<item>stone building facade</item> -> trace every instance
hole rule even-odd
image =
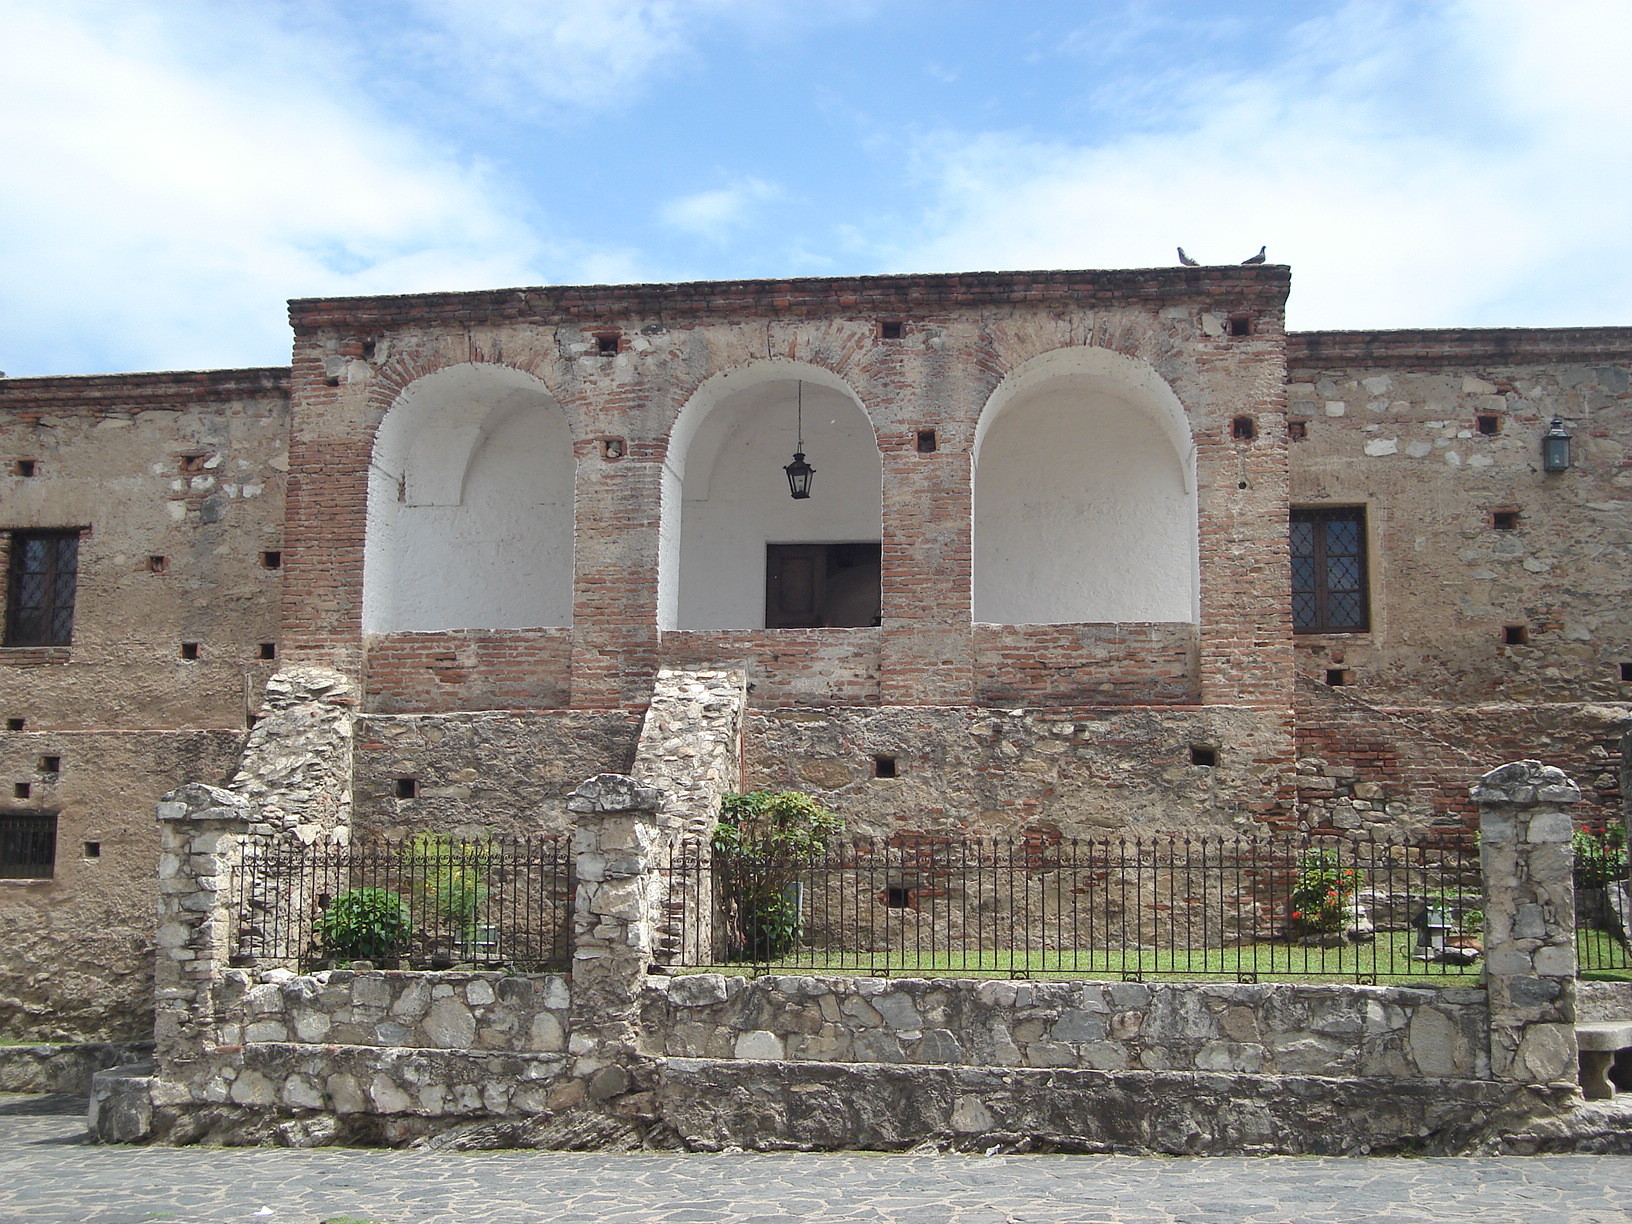
[[[292,302],[293,363],[282,369],[0,380],[0,561],[5,564],[6,644],[0,647],[4,841],[0,909],[13,936],[0,960],[0,1032],[15,1038],[137,1037],[149,1028],[155,800],[182,783],[229,780],[271,674],[284,663],[339,668],[359,690],[350,804],[359,829],[565,829],[565,798],[586,776],[629,770],[659,667],[740,669],[750,686],[738,782],[811,790],[862,831],[1057,829],[1073,836],[1174,828],[1472,826],[1467,783],[1505,760],[1537,756],[1584,781],[1583,819],[1618,819],[1632,671],[1632,614],[1625,597],[1632,544],[1632,329],[1289,333],[1283,327],[1289,269],[1270,266],[549,288]],[[1541,440],[1556,417],[1573,438],[1569,468],[1544,471]],[[798,448],[815,469],[810,498],[792,499],[783,469]]]

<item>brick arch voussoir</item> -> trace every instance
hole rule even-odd
[[[567,417],[569,430],[576,444],[580,431],[580,397],[562,392],[553,380],[553,366],[549,358],[537,352],[507,355],[497,351],[488,354],[476,340],[468,339],[464,353],[451,353],[444,347],[414,349],[393,354],[377,371],[368,390],[369,423],[366,428],[369,447],[372,453],[375,436],[386,415],[414,383],[441,371],[462,365],[483,365],[512,369],[539,379],[546,391]]]
[[[785,351],[779,351],[769,357],[754,356],[710,367],[704,372],[677,379],[670,384],[669,402],[672,410],[661,424],[657,461],[666,460],[674,429],[682,413],[709,382],[732,371],[764,362],[786,359],[821,369],[838,377],[866,416],[877,440],[881,436],[876,413],[869,406],[869,397],[865,395],[852,375],[857,367],[855,355],[847,353],[839,357],[825,353],[813,353],[795,344],[790,344]]]

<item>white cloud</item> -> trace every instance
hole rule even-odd
[[[289,342],[282,301],[291,296],[471,288],[540,281],[543,267],[571,254],[535,233],[521,204],[487,181],[480,167],[458,163],[377,112],[326,67],[326,50],[263,19],[272,10],[174,2],[161,9],[98,3],[8,6],[0,39],[0,160],[11,169],[0,202],[0,366],[14,373],[286,362]]]
[[[442,65],[457,83],[489,103],[530,110],[547,101],[602,107],[625,101],[638,85],[661,65],[683,56],[689,47],[684,36],[685,19],[700,10],[718,8],[723,0],[683,5],[672,0],[485,0],[477,7],[468,0],[413,0],[412,11],[421,27],[402,35],[402,41],[422,59]]]
[[[749,221],[757,207],[778,198],[784,193],[777,186],[755,178],[747,178],[728,187],[692,194],[669,201],[659,209],[659,218],[669,227],[714,241],[723,241],[729,234]]]
[[[1632,8],[1616,3],[1470,3],[1401,22],[1400,11],[1358,6],[1301,29],[1297,56],[1250,76],[1192,82],[1163,128],[1077,145],[1005,133],[937,137],[919,151],[937,197],[917,236],[897,243],[889,261],[903,269],[1172,265],[1177,244],[1205,262],[1237,262],[1267,243],[1272,261],[1293,264],[1296,281],[1289,312],[1296,327],[1605,323],[1632,323],[1632,93],[1614,59],[1632,40]]]

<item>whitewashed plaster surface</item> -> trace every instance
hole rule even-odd
[[[566,416],[537,379],[506,367],[462,365],[430,375],[410,385],[380,424],[370,473],[363,616],[365,633],[457,628],[509,628],[569,625],[572,605],[574,463]]]
[[[882,531],[882,467],[872,426],[862,408],[832,375],[790,362],[763,362],[738,373],[740,386],[722,384],[701,389],[675,426],[664,487],[665,498],[660,589],[661,627],[686,630],[764,628],[765,550],[768,543],[880,541]],[[810,499],[792,500],[783,469],[795,451],[796,387],[804,379],[804,448],[815,471]],[[673,515],[677,492],[680,515]]]
[[[978,432],[974,497],[973,593],[975,621],[1012,624],[1149,621],[1196,622],[1198,585],[1194,454],[1184,413],[1170,389],[1142,362],[1108,353],[1089,360],[1113,363],[1108,369],[1075,369],[1064,361],[1031,363],[1000,387],[982,417]]]

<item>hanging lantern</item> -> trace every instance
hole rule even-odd
[[[802,380],[797,385],[797,402],[796,449],[792,463],[783,467],[789,483],[791,497],[796,500],[809,498],[811,479],[815,469],[806,462],[802,439]]]
[[[1551,473],[1566,471],[1571,467],[1571,436],[1565,429],[1561,418],[1554,416],[1549,429],[1542,439],[1542,458],[1544,471]]]

